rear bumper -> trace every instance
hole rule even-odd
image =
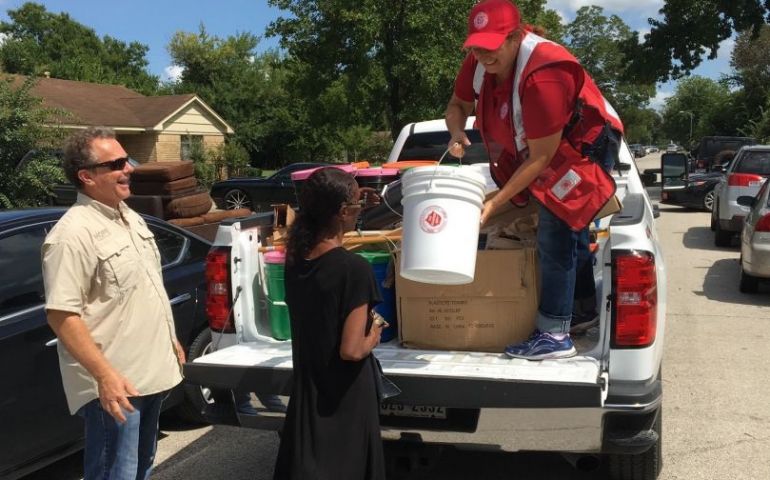
[[[757,277],[770,278],[770,243],[752,241],[748,249],[744,249],[742,266],[743,270],[750,275]]]
[[[743,215],[735,215],[728,219],[719,219],[719,225],[721,230],[729,231],[734,232],[740,232],[743,227],[745,216]]]
[[[524,450],[603,453],[639,453],[651,447],[658,438],[652,427],[661,405],[661,384],[658,378],[646,383],[620,383],[609,387],[606,398],[602,406],[603,391],[599,385],[551,384],[486,380],[463,378],[428,378],[419,376],[387,375],[403,392],[391,402],[406,405],[446,406],[447,420],[381,416],[383,438],[508,451]],[[202,364],[186,364],[185,369],[187,381],[214,387],[286,395],[291,392],[291,373],[267,367],[243,367]],[[272,430],[282,428],[282,415],[241,415],[234,412],[224,417],[220,409],[209,416],[212,423],[225,423],[247,427]]]

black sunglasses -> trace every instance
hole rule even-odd
[[[124,169],[127,163],[134,167],[138,166],[139,162],[129,157],[123,157],[109,161],[87,165],[81,168],[86,169],[94,169],[102,167],[108,168],[112,171],[119,171]]]

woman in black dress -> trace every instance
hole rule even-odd
[[[382,443],[380,433],[377,382],[379,371],[371,352],[379,342],[382,325],[372,321],[371,310],[380,299],[372,268],[366,260],[342,247],[343,234],[354,229],[361,209],[360,192],[353,177],[338,168],[324,168],[312,173],[299,193],[299,213],[289,231],[285,275],[286,299],[291,319],[294,376],[293,385],[274,474],[275,480],[385,480],[385,471]]]

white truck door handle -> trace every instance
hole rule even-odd
[[[53,347],[57,345],[58,343],[58,338],[54,338],[54,339],[47,341],[45,344],[46,347]]]
[[[177,296],[170,300],[170,305],[173,306],[183,303],[192,299],[192,295],[188,293],[184,293],[184,294]]]

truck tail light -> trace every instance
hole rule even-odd
[[[234,333],[234,325],[230,318],[232,304],[230,292],[231,286],[229,273],[230,249],[225,247],[213,247],[206,257],[206,268],[205,273],[207,289],[206,300],[206,311],[210,328],[218,332],[229,333]]]
[[[657,285],[655,261],[654,256],[648,252],[624,251],[613,254],[613,289],[615,293],[614,301],[615,307],[612,334],[612,348],[639,348],[651,345],[656,338],[657,322]]]
[[[755,232],[770,232],[770,212],[761,217],[757,223],[755,227]]]
[[[731,186],[745,187],[756,186],[760,186],[764,178],[760,175],[750,174],[734,173],[728,176],[728,185]]]

